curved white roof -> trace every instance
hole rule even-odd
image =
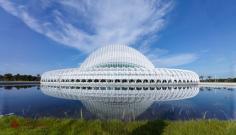
[[[81,68],[98,67],[109,67],[107,66],[113,67],[111,66],[120,67],[118,66],[125,67],[144,67],[149,69],[153,69],[155,68],[154,66],[143,54],[136,50],[127,46],[123,45],[109,45],[101,48],[92,53],[81,65]]]
[[[108,45],[110,46],[105,46],[99,49],[94,52],[81,64],[80,68],[74,68],[58,70],[50,71],[43,74],[42,77],[43,82],[48,83],[54,82],[57,83],[63,82],[64,83],[75,83],[75,79],[79,83],[95,83],[99,81],[97,80],[108,83],[122,82],[119,80],[124,80],[128,83],[128,79],[131,83],[134,81],[139,84],[140,78],[145,84],[149,79],[149,83],[164,83],[162,84],[169,83],[175,84],[190,83],[194,83],[194,84],[199,82],[199,78],[197,74],[191,71],[185,70],[176,69],[156,68],[154,66],[143,54],[134,49],[124,45]]]

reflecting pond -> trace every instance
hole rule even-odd
[[[179,86],[68,86],[56,85],[52,86],[44,85],[41,86],[37,85],[26,86],[28,85],[23,85],[19,86],[0,86],[0,115],[13,114],[34,118],[47,116],[54,117],[67,117],[89,119],[111,119],[134,120],[143,120],[164,119],[175,120],[182,119],[180,120],[195,119],[236,119],[236,113],[235,106],[236,89],[232,88],[214,88],[200,87],[195,85]]]

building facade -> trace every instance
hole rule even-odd
[[[49,71],[44,73],[41,78],[41,83],[44,84],[97,84],[135,84],[133,85],[140,84],[198,84],[199,80],[199,76],[195,72],[186,70],[176,69],[160,68],[156,68],[143,54],[136,50],[130,47],[123,45],[108,45],[110,46],[105,46],[91,53],[89,57],[82,63],[80,67],[76,68],[64,69]]]

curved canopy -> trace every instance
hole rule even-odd
[[[150,69],[154,69],[154,65],[142,54],[136,50],[127,46],[123,45],[108,45],[110,46],[105,46],[99,49],[94,52],[82,63],[81,68],[98,67],[144,67]]]

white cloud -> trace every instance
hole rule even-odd
[[[97,1],[89,0],[42,0],[24,3],[25,4],[14,2],[14,3],[10,0],[0,0],[0,6],[6,11],[22,20],[28,27],[37,32],[44,35],[53,40],[64,45],[76,48],[84,52],[89,52],[102,45],[111,44],[133,44],[143,38],[145,38],[139,48],[145,55],[149,57],[156,66],[161,67],[172,67],[187,64],[193,62],[198,58],[196,54],[192,53],[186,53],[173,55],[169,55],[169,51],[164,49],[156,48],[150,46],[150,43],[158,39],[156,33],[160,31],[165,24],[165,16],[171,9],[173,5],[173,0],[101,0]],[[56,4],[58,8],[54,8]]]
[[[171,53],[167,50],[166,49],[154,48],[150,46],[149,42],[147,42],[143,44],[139,47],[139,50],[149,58],[155,66],[160,67],[174,67],[183,65],[191,63],[195,61],[199,58],[197,54],[193,53],[183,53],[172,55],[169,54]]]
[[[0,0],[0,6],[6,11],[22,20],[25,24],[33,30],[48,37],[57,42],[69,46],[77,48],[84,52],[88,52],[102,45],[109,44],[134,44],[139,39],[147,35],[151,35],[159,31],[164,26],[165,22],[164,18],[171,8],[173,4],[172,0],[101,0],[97,1],[89,0],[63,0],[59,1],[55,0],[43,0],[24,3],[14,3],[10,0]],[[58,8],[51,10],[56,4]],[[35,8],[31,7],[35,5]]]
[[[161,58],[152,59],[153,63],[159,67],[174,67],[187,64],[191,63],[198,59],[198,56],[196,54],[192,53],[184,53],[182,54],[178,54],[170,56],[160,57]]]

